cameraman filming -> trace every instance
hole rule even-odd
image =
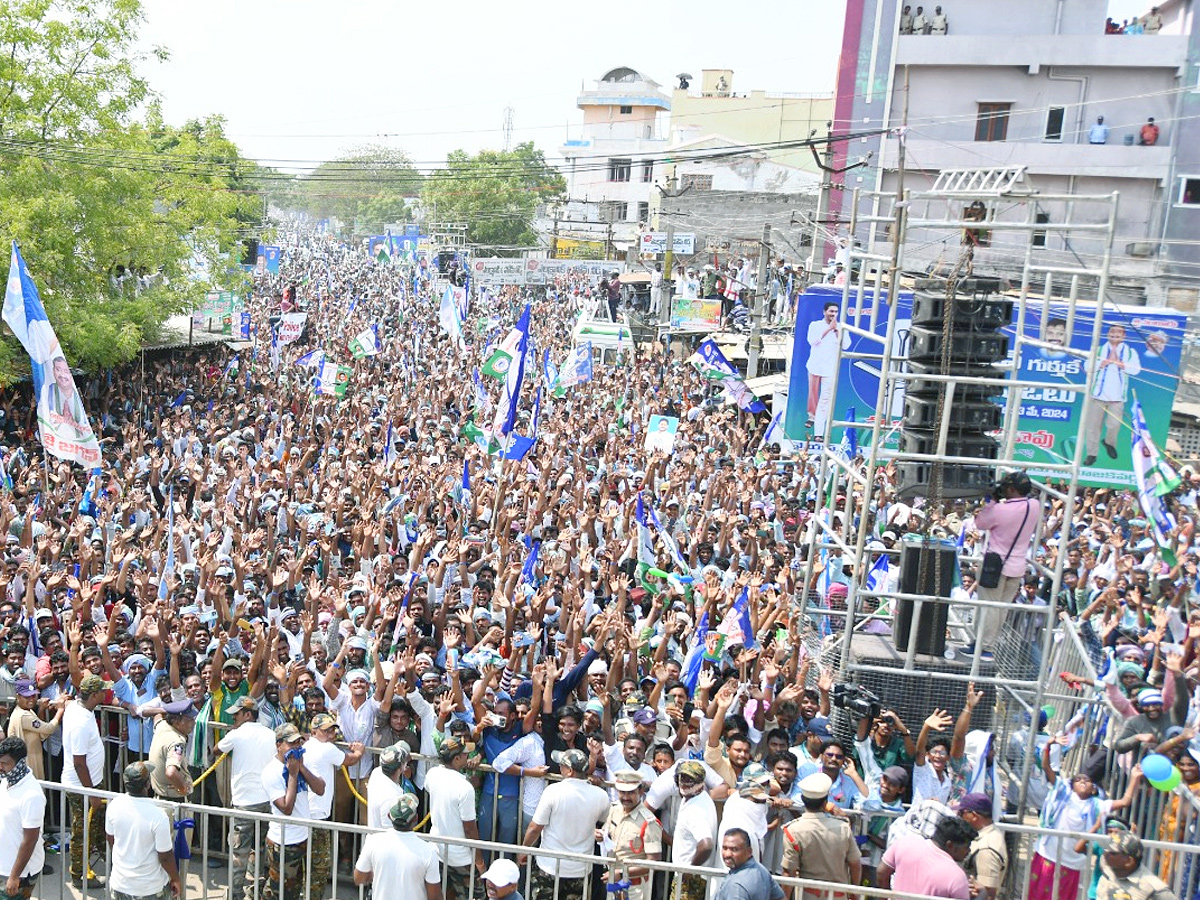
[[[1032,495],[1032,482],[1024,472],[1012,472],[1002,478],[991,495],[975,513],[974,526],[978,530],[987,532],[983,565],[980,569],[977,594],[978,600],[1007,603],[1014,602],[1027,569],[1027,558],[1041,513],[1040,505]],[[975,641],[963,649],[964,655],[973,655],[978,647],[984,658],[991,657],[990,648],[995,646],[1007,613],[999,608],[985,607],[978,610]]]

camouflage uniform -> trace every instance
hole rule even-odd
[[[545,873],[535,865],[532,870],[532,883],[531,900],[585,900],[585,878],[570,878],[558,877]],[[556,882],[558,887],[557,896],[555,892]]]
[[[92,813],[86,797],[74,794],[68,794],[68,806],[71,823],[70,856],[70,872],[73,877],[92,874],[89,865],[85,867],[83,857],[84,823],[85,817],[89,817],[88,826],[88,841],[89,857],[94,854],[103,854],[106,848],[105,827],[105,806],[101,806]]]
[[[233,817],[229,841],[229,847],[232,865],[231,900],[241,900],[258,896],[254,886],[264,873],[255,871],[256,850],[260,843],[268,825],[258,820]],[[234,808],[259,813],[269,813],[271,810],[269,802]]]
[[[265,840],[266,869],[262,893],[263,900],[301,900],[304,883],[307,842],[292,844],[281,846],[270,840]],[[281,874],[283,879],[282,886],[282,898],[279,893]]]
[[[312,847],[311,864],[312,868],[309,895],[309,900],[323,900],[332,872],[332,831],[326,828],[313,827],[311,833],[311,843]]]
[[[14,894],[8,894],[0,884],[0,898],[4,898],[4,900],[29,900],[32,896],[37,877],[31,876],[27,876],[20,879],[18,891]],[[120,900],[120,898],[116,891],[112,893]]]

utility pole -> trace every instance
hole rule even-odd
[[[909,68],[906,64],[904,72],[904,102],[902,116],[902,123],[898,136],[898,165],[896,195],[894,205],[894,218],[891,228],[892,251],[888,282],[888,296],[890,301],[899,296],[900,252],[902,231],[905,217],[904,190],[906,163],[906,146],[909,103]]]
[[[663,279],[661,287],[659,326],[670,325],[670,309],[673,296],[673,276],[674,256],[673,249],[675,229],[673,216],[667,214],[665,209],[660,203],[660,222],[665,213],[667,218],[663,270]],[[690,189],[690,186],[680,191],[676,190],[677,180],[674,167],[672,169],[665,189],[659,188],[663,201],[677,198]]]
[[[827,139],[823,153],[823,163],[821,167],[823,175],[818,196],[818,200],[814,218],[812,246],[808,263],[808,276],[811,280],[818,267],[823,268],[823,252],[818,259],[819,247],[823,247],[823,242],[820,237],[822,222],[829,207],[829,196],[833,186],[832,177],[832,121],[827,123]]]
[[[761,330],[764,304],[768,285],[771,225],[765,223],[760,249],[756,289],[752,309],[752,325],[748,350],[747,379],[757,377],[759,359],[762,345]]]
[[[554,208],[553,217],[554,226],[552,236],[551,250],[550,255],[551,259],[557,259],[559,230],[559,225],[560,207],[556,204]]]

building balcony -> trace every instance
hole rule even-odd
[[[1077,35],[993,35],[899,36],[897,44],[896,65],[977,67],[996,66],[1021,67],[1035,75],[1042,67],[1178,68],[1185,66],[1189,37],[1172,35],[1141,36]]]
[[[1025,165],[1030,175],[1064,175],[1163,180],[1169,177],[1172,147],[1164,145],[1148,147],[1118,143],[1099,145],[1045,142],[1007,142],[945,141],[909,137],[908,158],[911,164],[927,171]],[[895,170],[898,151],[897,140],[889,137],[885,168]]]

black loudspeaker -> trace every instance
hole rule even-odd
[[[953,542],[940,540],[906,539],[902,542],[900,586],[901,593],[949,598],[953,586],[956,561],[956,548]],[[948,603],[926,602],[922,606],[916,634],[916,653],[942,657],[945,651],[948,614]],[[897,603],[896,617],[893,626],[894,643],[898,652],[907,652],[915,605],[914,601],[900,599]]]
[[[954,399],[945,413],[950,422],[951,433],[965,428],[975,432],[1000,430],[1004,411],[999,405],[986,401],[959,401],[957,389]],[[904,422],[906,427],[934,430],[940,427],[937,416],[938,404],[936,397],[924,397],[906,392]]]
[[[1008,354],[1008,338],[1004,334],[982,331],[956,331],[952,333],[951,363],[954,374],[964,365],[990,364],[1006,358]],[[908,360],[920,363],[937,364],[941,361],[944,338],[942,330],[921,326],[913,326],[909,334]]]
[[[947,433],[944,456],[949,457],[972,457],[980,459],[996,459],[998,455],[998,444],[993,438],[968,431]],[[933,454],[937,452],[938,432],[906,430],[901,431],[900,442],[900,449],[902,453],[923,454]]]
[[[968,278],[954,283],[925,278],[918,282],[906,352],[910,375],[905,384],[905,412],[899,443],[900,453],[928,459],[898,461],[898,494],[904,497],[933,494],[943,498],[977,496],[989,490],[994,476],[989,462],[998,458],[999,445],[989,434],[1002,428],[1002,409],[995,401],[1004,393],[1002,384],[964,385],[958,379],[974,377],[997,379],[1002,374],[992,365],[1008,357],[1009,339],[1000,330],[1012,323],[1013,301],[999,294],[1000,281],[987,278]],[[981,464],[945,463],[933,459],[943,427],[948,435],[943,456],[978,459]],[[948,379],[956,379],[953,397],[947,402]],[[941,472],[938,486],[933,484],[937,472]]]
[[[242,250],[240,264],[244,266],[253,266],[257,264],[257,260],[259,245],[258,239],[244,239],[241,243]]]

